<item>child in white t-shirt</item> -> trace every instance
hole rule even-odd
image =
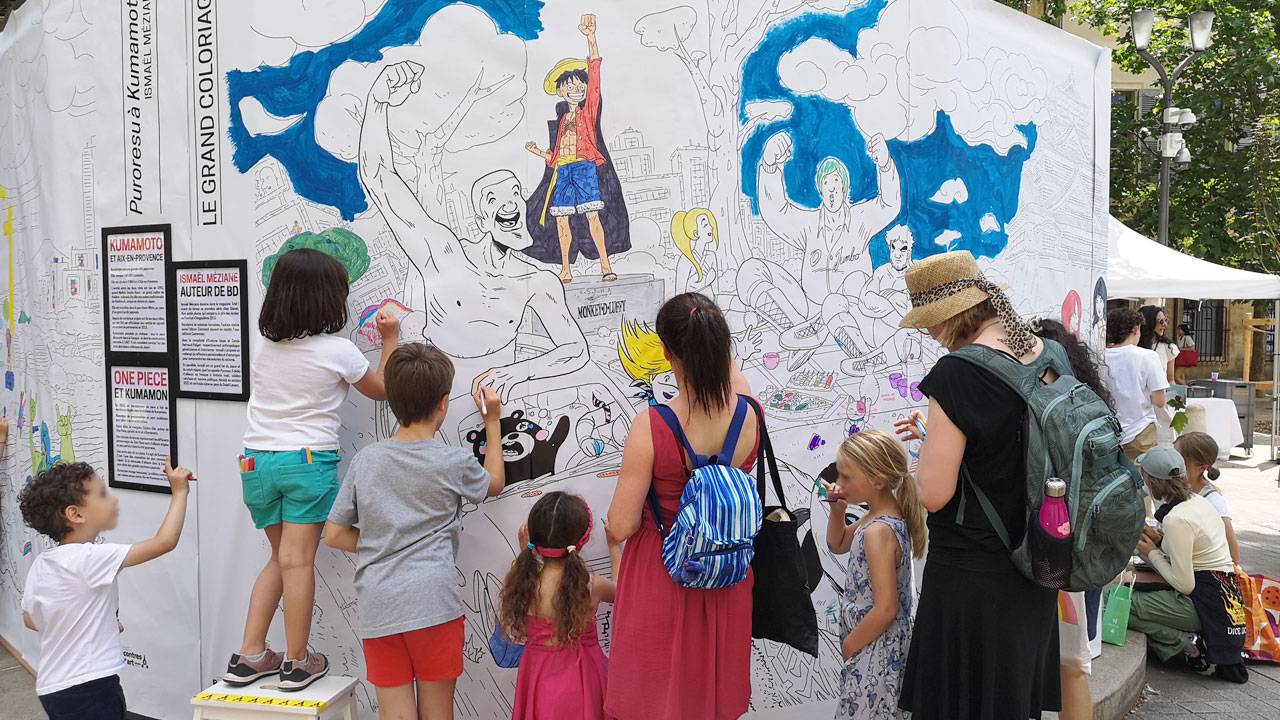
[[[272,552],[252,588],[240,651],[232,655],[222,680],[237,687],[279,673],[279,689],[297,692],[329,672],[329,660],[321,653],[308,651],[315,585],[314,560],[324,525],[338,491],[340,408],[352,386],[374,401],[386,400],[382,370],[397,344],[399,321],[395,315],[379,310],[376,321],[382,336],[381,363],[375,372],[353,342],[338,335],[348,324],[349,273],[338,260],[316,249],[296,248],[283,253],[273,267],[259,317],[260,339],[253,348],[251,371],[253,391],[248,403],[241,471],[243,499],[257,528],[264,530]],[[286,654],[282,655],[266,646],[266,636],[278,606],[283,608]]]
[[[176,548],[185,518],[190,472],[184,468],[164,467],[172,493],[168,511],[155,537],[131,545],[95,543],[99,533],[117,527],[118,499],[109,493],[103,480],[86,462],[49,467],[22,490],[18,503],[28,526],[60,543],[36,556],[28,574],[21,604],[25,626],[41,634],[40,666],[36,682],[36,693],[50,720],[123,720],[126,716],[125,701],[118,674],[126,667],[119,635],[117,574],[121,569],[146,562]]]

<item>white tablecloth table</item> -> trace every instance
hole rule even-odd
[[[1188,398],[1187,404],[1203,407],[1205,414],[1205,432],[1212,436],[1219,446],[1219,459],[1228,459],[1232,449],[1244,442],[1243,432],[1235,403],[1231,400],[1223,398]]]

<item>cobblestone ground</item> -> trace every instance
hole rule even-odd
[[[1249,663],[1250,681],[1242,686],[1210,677],[1202,677],[1176,662],[1166,664],[1149,657],[1147,668],[1149,690],[1130,718],[1203,717],[1239,720],[1243,718],[1280,718],[1280,664]],[[1280,579],[1280,468],[1269,460],[1269,436],[1257,435],[1254,458],[1245,458],[1238,448],[1231,461],[1218,464],[1223,473],[1217,484],[1227,499],[1239,542],[1242,566],[1249,572]]]

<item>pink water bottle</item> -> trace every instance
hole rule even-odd
[[[1071,534],[1069,513],[1065,500],[1065,496],[1067,487],[1065,482],[1057,478],[1050,478],[1045,482],[1044,491],[1044,498],[1038,513],[1038,521],[1045,532],[1054,537],[1061,538],[1067,538]]]

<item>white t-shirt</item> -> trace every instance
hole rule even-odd
[[[1221,517],[1231,520],[1231,515],[1224,497],[1221,493],[1207,485],[1197,494],[1206,499],[1211,504]],[[1163,500],[1155,505],[1156,510],[1166,504]],[[1144,483],[1144,494],[1150,495]]]
[[[1153,350],[1157,355],[1164,368],[1166,368],[1166,379],[1168,363],[1174,360],[1179,353],[1178,347],[1170,343],[1158,342],[1153,346]]]
[[[1105,349],[1106,384],[1115,401],[1116,413],[1122,427],[1122,443],[1129,443],[1148,426],[1155,423],[1155,411],[1150,398],[1151,393],[1169,388],[1166,369],[1154,351],[1143,349],[1133,344]]]
[[[1181,349],[1195,349],[1195,343],[1194,338],[1190,335],[1184,335],[1178,342],[1178,347]]]
[[[276,342],[259,337],[254,345],[252,364],[252,391],[247,410],[248,427],[244,437],[244,447],[255,450],[284,451],[307,447],[317,450],[339,450],[340,421],[338,411],[347,394],[350,384],[359,381],[369,369],[369,362],[351,341],[332,335],[318,335],[300,339]]]
[[[36,694],[45,695],[123,672],[125,664],[119,633],[117,615],[119,603],[116,577],[131,546],[117,544],[68,543],[44,551],[36,557],[28,574],[21,605],[23,611],[30,615],[41,637],[41,660],[36,682]]]

